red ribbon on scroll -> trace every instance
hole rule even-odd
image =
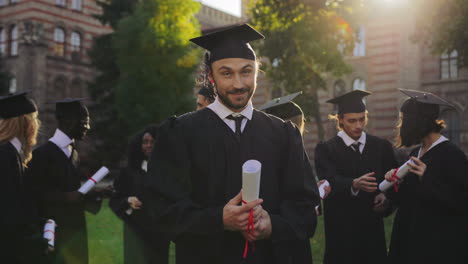
[[[395,192],[398,192],[399,187],[399,183],[398,181],[400,178],[396,175],[399,169],[398,167],[397,170],[396,168],[392,175],[392,180],[394,183],[394,188]]]
[[[248,237],[249,234],[253,234],[254,230],[253,210],[254,209],[250,209],[249,216],[246,233]],[[247,256],[249,247],[249,242],[246,238],[244,249],[243,258],[244,260]],[[252,251],[255,251],[255,246],[254,242],[251,242],[252,246]],[[248,203],[246,201],[242,200],[242,203],[244,204]]]

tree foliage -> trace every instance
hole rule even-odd
[[[121,143],[126,141],[130,130],[126,120],[119,117],[117,108],[115,102],[115,89],[120,72],[117,62],[117,58],[113,43],[113,38],[114,32],[99,36],[94,39],[93,46],[89,53],[93,65],[96,69],[98,73],[94,81],[89,84],[88,89],[94,104],[90,108],[92,123],[92,130],[89,132],[93,142],[93,149],[90,156],[94,164],[89,165],[94,166],[105,164],[112,167],[117,164],[126,151],[127,145]],[[109,25],[114,31],[118,23],[122,18],[131,14],[137,0],[113,0],[97,2],[102,10],[102,14],[95,16],[104,25]]]
[[[133,131],[137,130],[149,123],[159,122],[171,115],[184,113],[193,110],[193,94],[194,78],[193,74],[199,62],[200,53],[190,44],[189,39],[200,34],[198,22],[194,15],[198,12],[199,3],[193,1],[179,0],[146,0],[138,3],[133,14],[120,21],[113,41],[117,58],[117,65],[121,72],[116,89],[116,100],[119,116],[127,121]]]
[[[457,50],[459,61],[458,59],[459,66],[468,66],[468,1],[464,0],[417,0],[416,2],[419,15],[418,18],[418,33],[414,36],[415,40],[424,42],[430,46],[435,54],[440,54]]]
[[[330,76],[340,76],[350,72],[351,68],[344,60],[343,54],[351,52],[354,46],[354,32],[351,26],[343,17],[351,10],[349,6],[343,4],[339,5],[331,1],[293,0],[289,1],[275,0],[255,0],[251,5],[250,9],[253,25],[266,36],[266,40],[257,46],[261,56],[268,58],[271,63],[266,66],[267,75],[271,79],[275,89],[281,89],[291,93],[301,90],[305,93],[298,101],[307,115],[313,116],[319,128],[319,138],[323,138],[324,134],[320,117],[317,90],[326,88],[326,78]]]
[[[197,64],[198,54],[189,47],[188,39],[199,34],[198,25],[194,17],[200,5],[194,1],[174,0],[111,0],[98,2],[103,11],[96,18],[113,29],[111,33],[97,37],[89,54],[95,67],[99,73],[93,82],[89,84],[89,91],[94,103],[91,108],[92,128],[90,135],[93,139],[93,146],[95,150],[91,155],[91,159],[98,164],[105,164],[114,167],[126,152],[128,137],[148,124],[158,122],[170,115],[183,113],[193,109],[192,92],[193,82],[192,73]]]

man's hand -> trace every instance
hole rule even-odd
[[[142,203],[137,197],[133,196],[132,197],[128,197],[128,200],[127,200],[130,207],[135,210],[141,209]]]
[[[240,204],[242,200],[242,194],[241,192],[238,194],[227,203],[223,209],[223,222],[225,230],[234,231],[246,231],[249,218],[250,209],[254,209],[253,212],[254,223],[258,222],[259,219],[263,210],[260,205],[264,202],[261,198],[244,204]]]
[[[266,211],[262,209],[260,215],[259,220],[255,223],[253,232],[249,234],[245,232],[242,233],[245,238],[249,241],[254,241],[259,240],[266,239],[270,237],[272,233],[272,228],[271,219],[267,211]]]
[[[374,197],[374,205],[373,210],[377,213],[383,213],[387,209],[388,201],[384,193],[380,193]]]
[[[364,174],[364,175],[358,178],[354,179],[352,183],[352,187],[356,190],[362,190],[368,192],[374,192],[377,190],[377,186],[376,179],[372,176],[376,173],[375,172],[371,172],[371,173]]]

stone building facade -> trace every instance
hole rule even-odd
[[[10,92],[26,90],[31,90],[33,95],[41,110],[40,115],[42,122],[40,141],[52,135],[55,124],[53,116],[54,106],[50,102],[67,97],[88,97],[87,90],[87,82],[92,81],[95,75],[95,71],[91,65],[87,52],[91,47],[94,37],[110,32],[110,28],[102,25],[93,15],[101,12],[95,1],[89,0],[0,0],[0,45],[6,69],[12,74],[13,78],[10,84]]]

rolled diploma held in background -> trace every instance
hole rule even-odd
[[[261,163],[256,160],[248,160],[243,164],[242,168],[243,172],[242,179],[242,200],[245,202],[249,202],[255,200],[259,198],[260,183],[261,173]]]
[[[54,247],[55,237],[55,228],[56,224],[54,220],[50,219],[49,218],[44,226],[44,232],[43,237],[48,240],[48,244],[52,247]]]
[[[101,181],[109,172],[109,171],[106,167],[102,167],[91,177],[93,180],[90,179],[85,182],[80,188],[78,191],[79,192],[83,194],[87,194],[94,186],[97,182]]]
[[[412,164],[412,160],[408,160],[408,161],[403,164],[403,165],[399,167],[397,172],[396,175],[398,178],[403,179],[409,171],[409,170],[411,167],[407,164],[411,162]],[[392,187],[394,184],[394,182],[389,182],[391,181],[383,180],[379,185],[379,190],[384,192],[385,191]]]
[[[324,199],[325,193],[325,187],[326,187],[330,186],[329,182],[326,180],[322,183],[323,184],[319,186],[319,194],[321,199]]]

